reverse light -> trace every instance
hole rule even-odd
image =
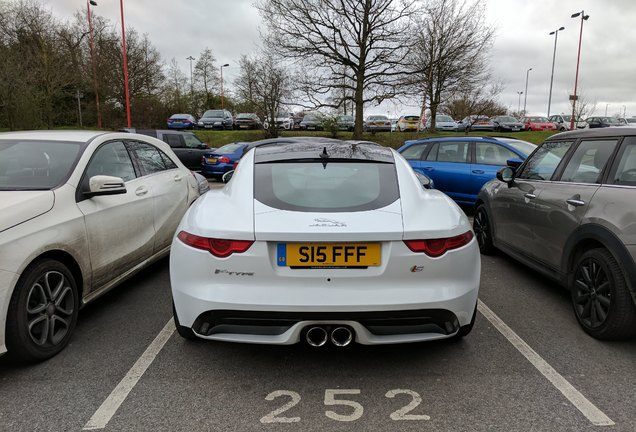
[[[255,241],[220,239],[202,237],[182,231],[176,237],[185,244],[194,248],[208,251],[213,255],[219,258],[224,258],[228,257],[234,253],[245,253]]]
[[[434,258],[444,255],[447,251],[459,248],[467,244],[472,240],[474,236],[472,231],[467,231],[467,232],[457,236],[445,238],[418,240],[404,240],[404,242],[409,249],[413,252],[420,253],[424,253],[429,256]]]

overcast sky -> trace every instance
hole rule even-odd
[[[547,115],[549,89],[554,39],[549,33],[562,26],[566,28],[558,36],[551,110],[551,114],[569,112],[568,96],[573,90],[581,19],[570,18],[571,14],[583,10],[591,17],[584,24],[578,92],[591,103],[596,103],[595,115],[623,113],[624,107],[628,117],[636,115],[636,0],[484,0],[487,20],[496,28],[496,37],[490,56],[493,76],[505,84],[499,100],[512,110],[517,110],[519,99],[517,92],[525,90],[527,68],[532,68],[529,74],[527,97],[527,113]],[[139,33],[147,33],[167,63],[174,57],[189,75],[188,55],[196,56],[205,47],[211,47],[219,64],[229,63],[230,67],[223,69],[226,85],[237,75],[239,55],[258,53],[260,16],[252,5],[254,0],[124,0],[125,23],[127,27],[134,27]],[[84,0],[43,0],[61,19],[70,18],[78,7],[85,7]],[[119,0],[97,0],[99,5],[92,10],[120,26]],[[399,104],[385,104],[379,107],[366,107],[366,113],[389,113],[392,117],[412,113],[418,110]],[[521,109],[524,103],[525,94],[520,97]]]

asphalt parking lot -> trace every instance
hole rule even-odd
[[[0,431],[78,431],[84,429],[112,431],[265,431],[270,430],[301,431],[591,431],[595,430],[636,431],[636,341],[613,343],[600,342],[585,335],[573,318],[568,292],[503,255],[483,257],[479,313],[473,332],[463,340],[380,347],[313,348],[303,345],[280,347],[187,341],[176,335],[172,322],[167,258],[159,262],[81,311],[73,341],[61,354],[46,362],[31,366],[12,364],[5,356],[0,359]]]

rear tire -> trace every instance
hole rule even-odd
[[[491,224],[484,204],[480,204],[476,209],[473,221],[473,229],[479,245],[480,253],[484,255],[490,255],[494,253],[495,249],[493,244]]]
[[[10,357],[25,362],[38,362],[51,358],[63,350],[69,342],[77,322],[79,307],[79,297],[75,278],[66,266],[60,262],[52,259],[43,259],[35,261],[25,269],[16,286],[9,304],[6,326],[6,344]]]
[[[628,339],[636,336],[636,307],[626,284],[622,268],[610,252],[602,247],[586,251],[575,263],[570,279],[569,284],[574,312],[579,323],[585,332],[595,338],[603,340],[619,340]]]
[[[175,307],[173,301],[172,305],[174,321],[176,328],[178,334],[182,337],[188,340],[196,341],[201,340],[194,333],[192,329],[188,327],[181,326],[177,315]]]

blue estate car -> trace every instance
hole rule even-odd
[[[440,190],[448,195],[458,203],[471,205],[475,202],[477,195],[484,184],[495,177],[498,170],[507,164],[508,159],[521,164],[536,147],[536,145],[525,141],[504,137],[466,137],[431,138],[407,141],[398,151],[408,161],[415,171],[424,174],[433,180],[436,189]]]

